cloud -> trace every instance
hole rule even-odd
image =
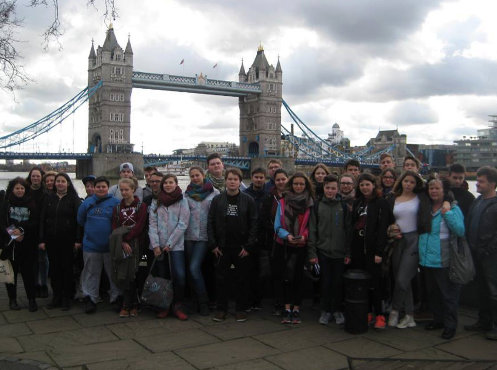
[[[427,124],[434,123],[438,121],[438,116],[436,112],[431,108],[429,104],[413,101],[407,101],[403,102],[397,103],[387,116],[390,122],[397,125],[401,126],[421,124]]]
[[[486,39],[484,33],[479,30],[481,24],[481,20],[475,16],[471,16],[463,21],[457,21],[451,22],[442,27],[439,32],[439,36],[444,40],[446,44],[445,49],[448,55],[451,55],[462,52],[470,47],[474,42],[483,41]]]

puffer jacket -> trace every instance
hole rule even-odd
[[[161,205],[157,208],[157,200],[153,199],[149,212],[149,229],[150,249],[152,250],[157,247],[163,248],[169,246],[172,251],[184,251],[184,235],[189,223],[190,217],[190,211],[187,199],[183,198],[168,207]]]
[[[419,263],[421,266],[433,268],[439,268],[448,267],[449,259],[449,243],[445,243],[443,247],[440,238],[440,226],[443,218],[447,226],[451,235],[454,234],[460,237],[464,235],[465,230],[464,223],[464,218],[461,209],[455,204],[451,206],[451,210],[443,214],[439,211],[434,215],[432,216],[430,233],[424,233],[419,235]]]
[[[208,215],[211,203],[214,197],[219,194],[218,190],[214,188],[213,192],[210,193],[204,200],[200,201],[196,201],[187,195],[186,196],[188,203],[190,211],[190,217],[189,224],[185,233],[185,240],[194,241],[208,241],[208,236],[207,229]]]

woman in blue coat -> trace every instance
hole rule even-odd
[[[446,179],[433,177],[428,180],[427,189],[431,204],[431,232],[419,234],[419,264],[424,268],[426,280],[426,286],[429,297],[431,309],[435,318],[425,326],[427,330],[443,329],[442,338],[451,339],[456,333],[459,296],[461,286],[449,280],[449,271],[450,249],[451,243],[457,243],[457,237],[463,236],[465,231],[463,214],[456,204],[450,204],[449,183]]]

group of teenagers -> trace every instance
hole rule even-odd
[[[50,278],[53,295],[48,307],[68,310],[75,295],[86,298],[85,313],[94,313],[102,291],[101,276],[104,270],[108,281],[110,302],[118,302],[120,317],[137,317],[140,307],[140,297],[146,274],[172,279],[174,298],[170,307],[158,310],[157,318],[166,318],[169,314],[186,321],[191,311],[186,309],[185,301],[190,294],[199,314],[206,316],[214,309],[214,322],[227,319],[230,295],[235,295],[235,321],[246,321],[250,310],[260,310],[262,298],[269,293],[274,297],[274,314],[280,316],[282,324],[301,324],[300,310],[304,294],[305,270],[319,272],[319,284],[315,284],[321,312],[318,323],[345,323],[343,274],[348,269],[361,269],[369,274],[369,324],[378,330],[391,326],[401,329],[417,326],[414,317],[415,301],[427,300],[434,319],[426,325],[426,330],[441,330],[443,339],[451,339],[456,333],[461,285],[451,280],[449,273],[451,243],[462,237],[467,239],[474,256],[479,300],[479,320],[464,329],[485,331],[488,339],[497,339],[497,196],[497,169],[486,165],[477,171],[476,191],[481,194],[476,200],[467,187],[464,167],[458,164],[450,166],[447,177],[431,175],[425,180],[419,175],[420,163],[415,157],[406,157],[399,172],[391,155],[383,154],[380,159],[380,175],[361,171],[360,163],[354,160],[346,161],[342,175],[332,174],[325,164],[316,164],[309,176],[302,172],[288,173],[278,159],[270,159],[266,168],[252,169],[250,186],[243,185],[241,171],[235,167],[225,169],[221,157],[215,153],[207,156],[207,172],[196,166],[189,169],[190,182],[183,193],[174,174],[163,174],[152,167],[144,168],[146,187],[140,189],[131,163],[121,163],[119,184],[110,187],[107,178],[90,176],[83,179],[88,197],[80,199],[68,175],[64,173],[45,173],[38,167],[33,168],[26,179],[18,177],[9,182],[1,207],[0,226],[3,237],[1,258],[11,260],[16,277],[21,272],[31,312],[37,310],[36,297],[47,297],[47,273]],[[7,284],[10,308],[18,309],[15,284]],[[147,273],[140,274],[140,266],[145,260]]]

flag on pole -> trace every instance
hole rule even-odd
[[[182,65],[184,63],[184,59],[183,58],[179,64]]]
[[[214,68],[212,69],[216,68],[218,64],[216,63],[212,68]]]

